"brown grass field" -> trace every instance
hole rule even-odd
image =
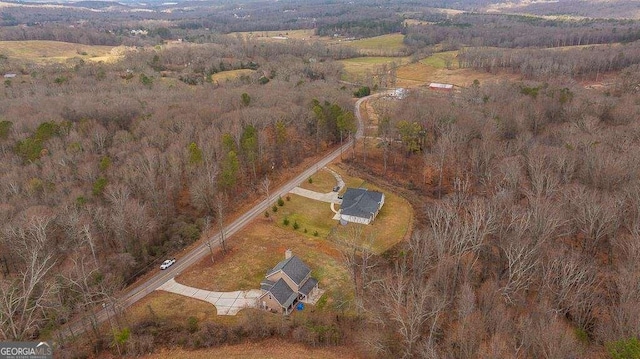
[[[117,61],[121,56],[125,48],[109,46],[95,46],[53,41],[31,40],[33,41],[0,41],[0,53],[6,56],[10,59],[14,59],[22,61],[29,61],[41,63],[62,63],[74,58],[92,61],[99,61],[110,62]]]
[[[237,32],[230,33],[230,35],[237,36],[241,36],[248,39],[256,39],[266,41],[285,41],[288,39],[297,40],[313,40],[327,42],[333,40],[329,37],[322,37],[315,35],[315,29],[300,29],[298,30],[265,31]],[[283,39],[285,36],[287,39]]]
[[[344,45],[356,48],[363,54],[368,54],[389,53],[400,52],[405,49],[405,45],[403,43],[404,35],[400,34],[389,34],[385,35],[349,41],[341,41]]]
[[[251,76],[256,70],[246,69],[239,69],[237,70],[232,70],[220,72],[215,74],[211,75],[212,82],[217,83],[234,80],[244,75]]]

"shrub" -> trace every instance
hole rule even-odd
[[[354,96],[359,98],[363,97],[368,96],[371,94],[371,89],[367,86],[362,86],[364,87],[360,87],[357,91],[354,92]]]
[[[190,316],[187,320],[187,328],[190,334],[191,333],[192,334],[196,332],[199,328],[198,320],[196,317],[192,316]]]
[[[574,331],[576,337],[581,343],[588,344],[589,340],[588,334],[584,329],[580,328],[576,328]]]
[[[83,196],[78,196],[76,199],[76,206],[80,207],[84,206],[87,202],[87,199]]]
[[[288,226],[290,222],[288,218],[285,217],[283,220],[283,224],[286,226]]]
[[[300,228],[300,226],[297,221],[294,221],[293,225],[293,229],[296,230]]]
[[[278,207],[275,205],[273,205],[272,208],[272,210],[274,213],[278,211]]]
[[[284,201],[280,196],[277,201],[277,205],[280,206],[284,206]]]
[[[30,161],[34,161],[40,158],[43,151],[43,147],[41,141],[28,137],[21,141],[18,141],[15,147],[15,151],[25,162]]]
[[[289,195],[288,195],[284,198],[286,198],[286,201],[290,201],[290,199],[291,199]]]
[[[6,139],[8,136],[10,132],[10,130],[13,125],[14,124],[10,121],[2,120],[4,121],[0,121],[0,139]]]
[[[265,218],[269,218],[270,216],[269,212],[267,211],[265,211],[264,214]],[[277,211],[277,206],[276,209]]]
[[[100,171],[104,172],[105,171],[111,166],[111,160],[109,156],[106,156],[102,157],[99,163],[99,167]]]
[[[306,228],[302,231],[305,233],[309,232],[308,231]]]
[[[607,343],[606,347],[612,359],[640,359],[640,340],[637,338],[629,338]]]
[[[314,231],[313,235],[317,237],[319,235],[318,231]]]
[[[313,183],[313,180],[310,176],[308,179],[308,183],[311,184]]]
[[[108,182],[106,178],[104,177],[99,177],[93,185],[92,192],[94,196],[98,196],[102,194]]]

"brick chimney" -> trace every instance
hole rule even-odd
[[[292,257],[292,253],[291,249],[286,249],[285,254],[285,259],[288,259]]]

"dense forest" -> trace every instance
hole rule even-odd
[[[618,91],[612,96],[557,82],[544,82],[478,84],[452,98],[417,92],[402,102],[381,102],[376,109],[384,120],[378,134],[385,144],[378,152],[370,152],[367,164],[355,162],[353,166],[404,188],[410,188],[423,220],[410,241],[389,261],[374,267],[371,260],[358,262],[356,271],[362,274],[361,305],[373,325],[381,331],[361,333],[367,345],[384,357],[467,358],[529,357],[538,358],[604,357],[622,348],[638,348],[640,295],[638,288],[638,168],[638,106],[634,89],[627,86],[623,75],[614,85]],[[372,172],[372,161],[380,162]]]
[[[63,62],[25,61],[0,53],[0,71],[5,74],[0,95],[0,340],[62,339],[59,328],[79,317],[91,321],[86,337],[60,345],[61,356],[142,355],[162,347],[206,348],[279,337],[310,346],[349,347],[365,358],[640,358],[640,181],[640,125],[640,24],[631,20],[557,18],[485,13],[497,1],[381,1],[347,4],[335,1],[248,2],[241,6],[227,2],[150,4],[150,12],[137,12],[131,3],[115,5],[92,1],[46,9],[28,5],[0,8],[0,37],[4,40],[51,40],[94,45],[128,45],[114,62],[96,62],[73,58]],[[265,184],[282,180],[303,163],[334,148],[357,129],[352,103],[373,93],[364,103],[366,136],[340,164],[347,172],[409,200],[416,216],[410,237],[384,253],[376,255],[366,243],[371,238],[327,238],[349,275],[352,293],[326,307],[286,319],[264,312],[241,314],[237,323],[166,323],[157,318],[127,324],[127,338],[116,348],[119,333],[105,333],[91,314],[97,306],[116,303],[120,292],[168,257],[198,241],[212,221],[222,220],[262,196]],[[474,76],[451,92],[436,92],[418,84],[397,96],[376,96],[376,85],[345,83],[345,59],[360,59],[365,53],[348,44],[301,40],[267,41],[228,32],[288,30],[308,28],[325,37],[358,38],[394,33],[404,34],[401,55],[374,69],[392,86],[401,67],[436,62],[429,55],[446,51],[451,60],[441,69]],[[557,7],[577,9],[577,1],[557,2]],[[224,80],[213,80],[215,74],[239,74]],[[526,5],[543,10],[553,5],[546,3]],[[435,7],[446,7],[469,12],[447,12]]]

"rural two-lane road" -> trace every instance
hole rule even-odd
[[[355,104],[354,114],[358,121],[358,128],[354,137],[349,141],[327,155],[276,190],[270,198],[264,200],[229,224],[225,226],[225,235],[228,239],[248,224],[255,218],[271,207],[274,198],[283,197],[294,188],[345,152],[349,150],[355,140],[363,136],[364,128],[360,108],[363,102],[373,98],[390,94],[394,90],[390,90],[361,98]],[[127,308],[158,288],[172,278],[179,274],[190,266],[195,264],[210,252],[208,243],[217,248],[220,244],[220,232],[200,244],[178,260],[173,266],[164,271],[160,271],[143,283],[128,291],[118,299],[118,308]],[[68,327],[63,329],[65,338],[68,334],[78,335],[86,330],[84,323],[77,322]],[[96,321],[100,323],[106,321],[113,313],[112,308],[104,308],[96,313]]]

